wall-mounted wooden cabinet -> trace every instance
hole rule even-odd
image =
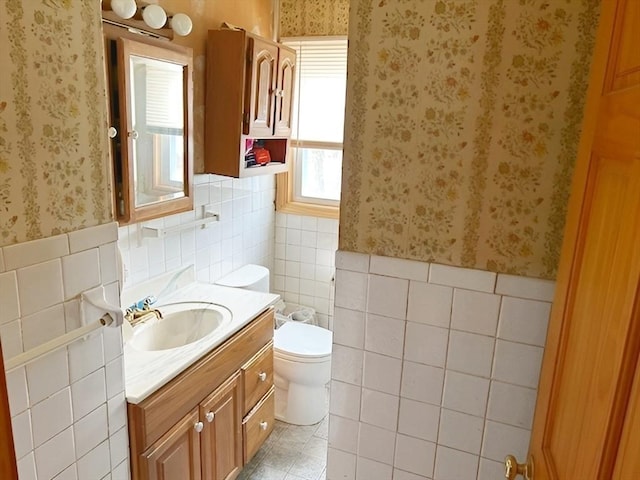
[[[274,423],[273,351],[273,309],[258,317],[231,338],[159,390],[138,404],[128,404],[131,459],[131,475],[133,480],[183,479],[188,480],[230,480],[235,478],[260,447],[272,431]]]
[[[286,159],[291,126],[294,82],[295,78],[295,53],[292,49],[241,30],[222,29],[209,31],[207,46],[206,116],[205,125],[205,172],[237,177],[281,172],[287,170]]]

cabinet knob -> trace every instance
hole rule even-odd
[[[118,132],[116,128],[112,126],[111,125],[108,129],[108,137],[113,139],[114,138],[117,136]]]
[[[133,140],[137,140],[139,137],[139,133],[137,131],[133,130],[129,132],[128,131],[128,136],[132,138]]]
[[[261,382],[262,380],[262,382],[266,381],[267,377],[267,373],[265,372],[260,372],[258,376]]]
[[[214,419],[215,415],[213,412],[210,411],[205,414],[205,419],[206,417],[207,422],[211,423]]]
[[[196,422],[194,426],[195,431],[198,433],[202,432],[204,426],[203,422],[199,421],[200,422]]]
[[[261,430],[266,430],[268,426],[268,422],[264,421],[261,421],[259,425]]]

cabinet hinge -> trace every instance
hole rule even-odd
[[[243,115],[243,122],[246,126],[247,125],[249,124],[249,113],[247,112],[246,111]]]

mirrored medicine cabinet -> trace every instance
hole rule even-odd
[[[114,180],[114,208],[119,224],[127,224],[191,210],[193,206],[192,180],[193,176],[193,87],[192,76],[193,62],[191,49],[176,45],[165,39],[156,39],[116,26],[103,24],[105,39],[105,56],[109,103],[111,150]]]

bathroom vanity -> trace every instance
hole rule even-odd
[[[197,287],[185,295],[191,299],[224,298],[235,318],[220,336],[201,340],[185,347],[162,351],[135,351],[130,345],[125,345],[125,377],[127,384],[128,414],[132,479],[192,479],[213,480],[234,479],[271,433],[274,423],[273,353],[273,303],[278,296],[207,285]]]

